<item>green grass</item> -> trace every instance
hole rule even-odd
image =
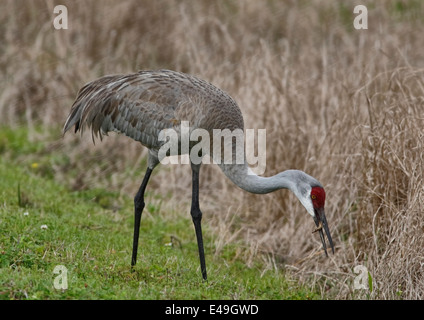
[[[236,256],[237,244],[228,244],[219,255],[214,255],[213,237],[206,225],[204,232],[209,282],[204,282],[201,277],[194,231],[189,213],[164,212],[159,205],[149,204],[149,200],[159,196],[149,193],[146,208],[150,214],[144,214],[142,218],[139,255],[139,260],[134,271],[130,271],[133,219],[132,199],[107,190],[99,189],[71,191],[56,181],[48,165],[63,156],[48,151],[42,142],[28,142],[28,129],[0,128],[0,299],[310,299],[319,298],[318,294],[287,279],[281,270],[263,272],[264,267],[259,259],[250,269]],[[54,285],[55,278],[64,275],[54,273],[55,266],[64,266],[67,271],[67,289],[56,289]]]

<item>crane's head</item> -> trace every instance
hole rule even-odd
[[[288,170],[283,173],[290,181],[290,188],[298,198],[307,211],[312,216],[317,228],[312,232],[319,232],[324,251],[328,257],[327,250],[323,229],[324,230],[333,253],[334,253],[334,247],[325,214],[324,205],[325,207],[325,190],[319,181],[303,172],[296,170]]]
[[[323,229],[326,234],[331,248],[334,255],[334,247],[331,235],[329,230],[324,208],[325,202],[325,192],[323,187],[319,186],[312,186],[310,193],[310,201],[312,202],[313,212],[313,218],[315,223],[317,227],[313,232],[314,233],[318,231],[322,242],[325,253],[327,254],[326,246]]]

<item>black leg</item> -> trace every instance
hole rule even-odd
[[[202,275],[204,280],[207,280],[207,276],[205,260],[204,250],[201,225],[202,213],[199,206],[199,167],[194,167],[194,169],[192,165],[192,197],[191,214],[195,229],[198,246],[200,262],[201,269]]]
[[[141,185],[134,199],[135,217],[134,225],[133,246],[131,265],[132,267],[136,264],[137,256],[138,245],[139,235],[140,222],[143,209],[145,205],[144,200],[144,195],[146,187],[153,169],[148,168],[147,169]]]

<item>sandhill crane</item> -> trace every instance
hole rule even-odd
[[[211,133],[214,129],[245,130],[242,114],[236,103],[227,93],[207,82],[196,77],[182,73],[168,70],[158,70],[156,71],[141,71],[137,73],[125,75],[108,75],[88,83],[79,90],[63,129],[63,134],[75,125],[75,133],[88,125],[93,136],[101,136],[111,131],[119,132],[139,142],[149,149],[147,170],[134,200],[135,216],[131,265],[132,267],[136,264],[141,214],[145,205],[144,198],[146,187],[153,170],[161,160],[158,155],[161,147],[165,142],[159,139],[160,132],[164,129],[173,129],[180,133],[179,124],[183,121],[188,121],[191,128],[201,128]],[[299,170],[287,170],[271,177],[261,177],[253,173],[245,160],[242,164],[218,162],[220,167],[226,176],[239,187],[251,193],[263,194],[284,188],[292,191],[312,217],[317,227],[314,232],[319,231],[322,244],[326,255],[327,251],[323,230],[324,229],[333,253],[334,248],[324,211],[325,192],[321,182]],[[192,179],[192,194],[191,213],[197,240],[202,277],[206,280],[207,276],[201,227],[202,213],[199,206],[199,175],[200,165],[191,161]],[[180,147],[178,153],[182,153]]]

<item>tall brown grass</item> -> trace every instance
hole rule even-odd
[[[248,265],[261,256],[270,270],[282,267],[294,277],[321,290],[324,298],[424,299],[424,236],[423,189],[424,81],[423,4],[419,1],[365,1],[368,11],[368,30],[353,29],[353,1],[161,1],[11,1],[3,0],[0,5],[0,125],[25,126],[57,131],[57,140],[51,141],[52,148],[69,157],[69,163],[55,166],[56,176],[77,188],[101,186],[133,194],[142,178],[145,149],[124,137],[113,135],[93,146],[89,134],[83,138],[68,135],[61,141],[60,130],[74,97],[83,84],[105,74],[131,72],[142,69],[168,68],[193,74],[210,81],[228,92],[235,98],[244,113],[246,128],[267,128],[267,176],[289,168],[301,169],[315,176],[325,185],[327,193],[326,213],[336,246],[336,253],[325,259],[318,236],[312,234],[313,222],[292,194],[285,190],[262,196],[247,194],[233,186],[215,166],[207,166],[202,170],[201,198],[205,222],[214,233],[216,255],[226,244],[237,242],[240,248],[239,256]],[[157,171],[149,188],[157,193],[171,195],[163,208],[186,212],[190,198],[190,172],[187,166],[169,166]],[[372,290],[354,290],[354,268],[358,264],[367,267],[373,284]],[[58,4],[67,5],[69,15],[69,30],[53,29],[53,7]],[[48,135],[38,134],[34,139],[45,139]]]

